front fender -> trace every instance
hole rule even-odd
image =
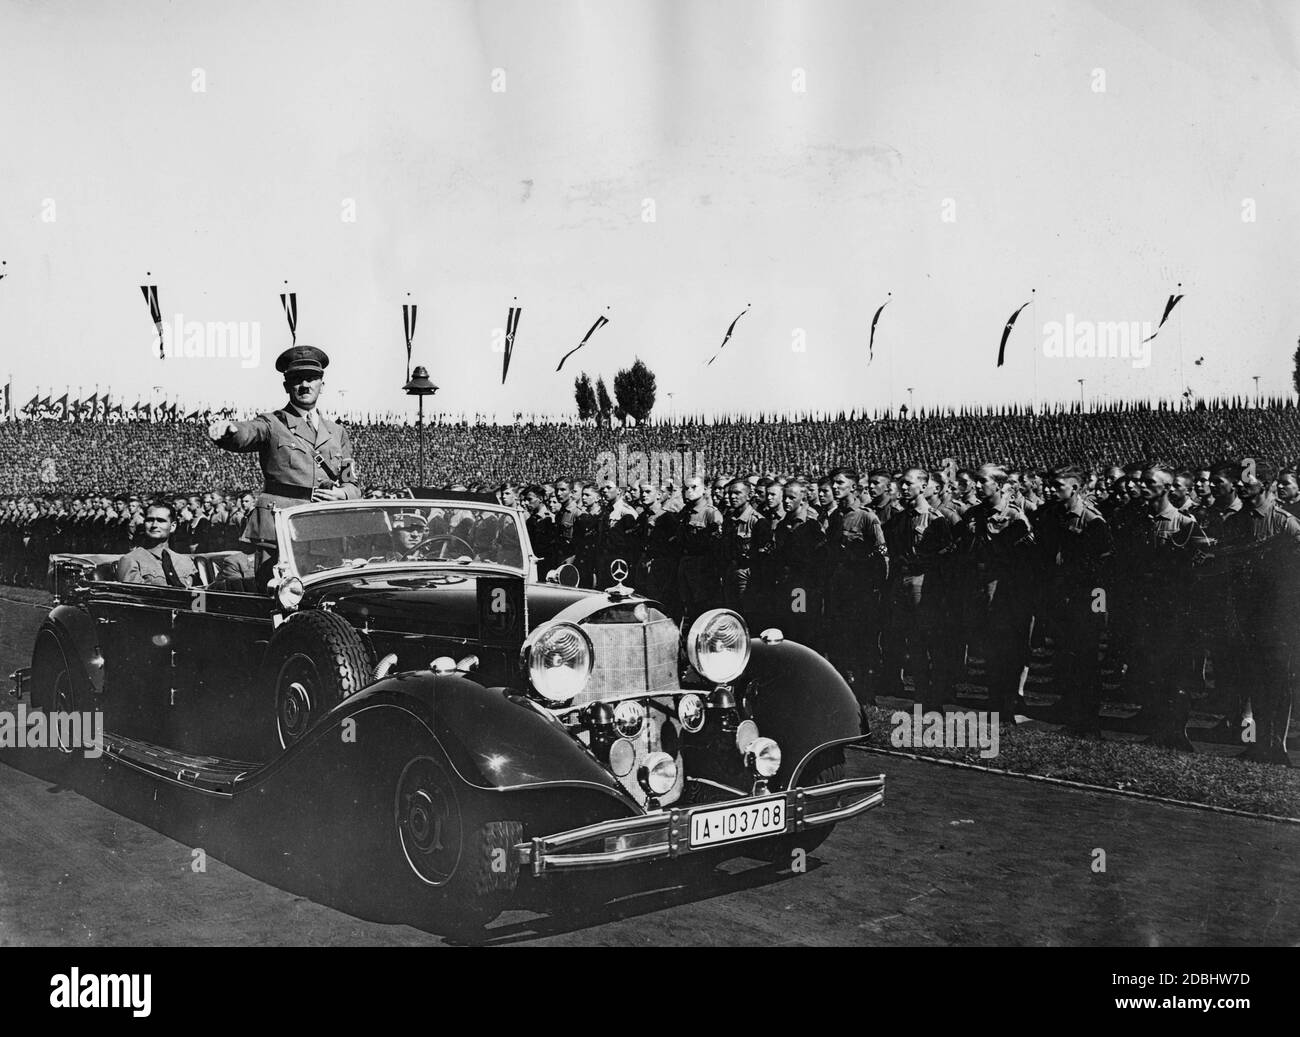
[[[775,739],[782,749],[782,763],[776,779],[785,788],[797,780],[814,751],[829,744],[846,744],[862,737],[858,704],[853,692],[834,667],[824,658],[803,645],[788,641],[771,644],[753,638],[744,692],[748,706],[761,734]]]
[[[95,694],[103,694],[104,678],[103,658],[98,646],[98,629],[94,619],[86,612],[74,606],[64,604],[54,607],[46,618],[37,637],[41,637],[41,632],[50,631],[57,637],[62,645],[70,663],[79,662]]]
[[[485,687],[460,675],[437,675],[425,670],[394,675],[372,684],[336,707],[321,723],[339,724],[343,717],[380,701],[399,703],[423,720],[443,748],[449,762],[467,784],[484,790],[513,791],[550,786],[598,788],[640,812],[640,808],[616,780],[553,717],[506,689]]]

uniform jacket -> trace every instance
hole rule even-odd
[[[1222,555],[1230,574],[1231,617],[1237,624],[1229,630],[1252,647],[1290,644],[1296,640],[1297,579],[1300,575],[1300,521],[1273,501],[1266,501],[1258,507],[1245,506],[1231,514],[1224,523],[1217,553]]]
[[[786,513],[775,527],[770,569],[772,582],[781,586],[790,585],[801,586],[809,590],[819,590],[822,579],[822,556],[824,551],[825,535],[819,522],[811,517],[800,519],[794,510]]]
[[[359,499],[361,495],[353,476],[351,443],[345,428],[318,413],[319,429],[313,430],[310,422],[293,408],[285,407],[247,421],[234,422],[235,430],[218,441],[220,447],[237,452],[257,451],[266,485],[245,525],[243,540],[275,546],[273,512],[276,507],[287,507],[310,500],[312,490],[318,488],[343,488],[348,499]]]
[[[1113,544],[1109,528],[1100,513],[1085,501],[1080,501],[1080,507],[1074,511],[1055,503],[1040,508],[1036,520],[1040,530],[1039,540],[1048,572],[1060,585],[1071,590],[1089,590],[1103,580],[1113,553]]]
[[[535,513],[530,513],[524,522],[528,533],[533,554],[538,557],[540,566],[547,570],[551,567],[551,563],[556,551],[556,524],[551,515],[543,509]]]
[[[1153,515],[1146,509],[1134,513],[1116,535],[1117,546],[1124,575],[1141,583],[1148,589],[1157,583],[1165,587],[1182,585],[1189,576],[1197,554],[1208,549],[1211,543],[1195,519],[1180,512],[1167,502],[1160,512]]]
[[[554,516],[556,538],[557,542],[555,552],[558,556],[571,555],[573,551],[574,527],[577,518],[582,511],[575,500],[571,499]]]
[[[884,529],[890,560],[891,575],[897,578],[923,576],[936,568],[942,555],[953,551],[954,541],[951,524],[945,515],[922,498],[914,510],[903,507],[891,517]]]
[[[875,513],[851,501],[832,510],[829,516],[826,533],[827,553],[827,590],[834,593],[856,595],[865,589],[870,582],[884,581],[888,572],[888,552],[882,527]]]
[[[169,556],[182,586],[193,586],[196,569],[194,561],[188,554],[175,552],[166,546],[154,548],[140,546],[132,549],[119,560],[117,570],[117,580],[124,582],[131,582],[167,586],[168,580],[163,561],[164,555]]]
[[[763,518],[748,502],[737,516],[728,511],[723,517],[723,556],[726,567],[730,570],[741,571],[750,569],[756,529]]]
[[[960,539],[971,557],[981,580],[1029,579],[1034,538],[1030,523],[1022,508],[1009,497],[1005,496],[999,507],[985,500],[968,510],[962,517],[962,535]]]
[[[719,560],[718,551],[721,540],[723,521],[721,513],[704,498],[682,509],[678,517],[678,540],[681,556],[685,559],[695,559],[708,568],[716,567]]]

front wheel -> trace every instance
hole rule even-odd
[[[417,879],[435,899],[435,912],[444,921],[473,927],[486,925],[507,907],[517,885],[520,869],[513,848],[524,839],[523,823],[516,821],[484,821],[469,815],[455,781],[439,761],[424,755],[408,762],[399,780],[395,801],[394,820],[402,854]]]
[[[835,824],[831,823],[812,827],[760,843],[755,855],[780,866],[789,866],[800,852],[807,855],[819,848],[829,837],[834,830]],[[800,783],[815,786],[842,780],[845,775],[845,765],[842,750],[835,750],[820,756],[812,762],[806,772],[812,771],[810,781]]]
[[[276,632],[269,647],[264,668],[265,679],[270,684],[274,698],[276,732],[281,748],[287,748],[301,739],[317,720],[344,699],[367,686],[372,668],[370,654],[357,631],[339,615],[323,612],[304,612],[290,617]]]

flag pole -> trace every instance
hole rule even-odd
[[[1033,403],[1032,410],[1035,414],[1038,409],[1038,366],[1037,361],[1038,349],[1035,343],[1032,347],[1033,361]],[[1031,288],[1031,317],[1034,329],[1038,327],[1036,312],[1036,289]]]

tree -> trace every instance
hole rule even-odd
[[[580,420],[585,421],[595,417],[597,412],[597,398],[589,377],[584,371],[576,378],[574,383],[576,403]]]
[[[612,425],[611,416],[613,408],[609,394],[602,377],[598,377],[596,385],[597,424]]]
[[[656,400],[656,377],[638,357],[630,368],[620,370],[615,377],[614,384],[615,394],[620,407],[629,416],[635,419],[638,425],[643,423],[648,419]]]

